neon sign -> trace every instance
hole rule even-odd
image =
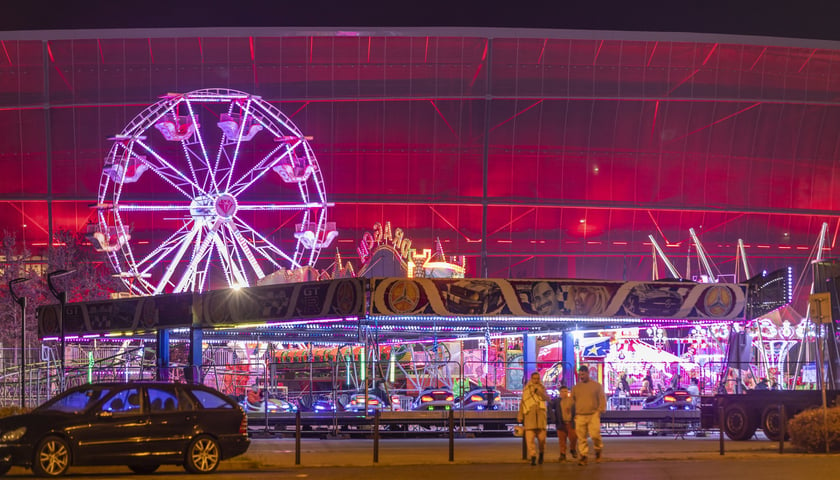
[[[373,235],[369,232],[364,233],[360,242],[357,252],[363,265],[369,261],[372,252],[377,248],[381,246],[388,246],[394,249],[404,261],[410,260],[413,252],[411,248],[412,240],[405,237],[404,231],[400,228],[396,228],[392,233],[391,222],[386,220],[384,228],[380,222],[376,222],[373,227]]]

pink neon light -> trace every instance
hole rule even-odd
[[[254,80],[255,86],[258,86],[257,68],[255,60],[255,56],[254,45],[253,37],[249,37],[249,42],[251,59],[252,63],[252,69]]]
[[[8,52],[4,41],[0,40],[0,45],[2,45],[5,55],[10,66],[12,65],[12,62],[10,56]]]
[[[537,64],[540,65],[543,58],[544,53],[546,48],[547,43],[547,39],[544,39],[544,42],[541,49],[540,54],[537,61]]]
[[[816,53],[817,49],[815,48],[807,58],[800,68],[799,67],[798,73],[801,73],[804,68],[808,63],[814,55]]]
[[[700,70],[701,69],[697,68],[690,74],[684,78],[679,82],[664,95],[668,96],[699,72]]]
[[[656,41],[648,59],[646,65],[646,67],[649,67],[652,60],[654,54],[658,45],[658,41]]]
[[[541,99],[517,113],[508,118],[490,129],[491,132],[519,116],[534,107],[543,102],[543,99]]]
[[[469,86],[470,90],[472,88],[480,73],[486,59],[488,51],[489,45],[489,40],[486,40],[484,50],[480,62],[472,80]]]
[[[293,117],[307,106],[307,105],[311,102],[307,101],[293,113],[287,117],[291,119]]]
[[[702,63],[702,65],[706,65],[706,64],[711,57],[713,53],[717,49],[718,45],[716,42],[714,45],[707,55]]]
[[[832,250],[835,246],[837,241],[838,234],[838,231],[840,231],[840,221],[839,219],[836,227],[832,241],[831,246]]]
[[[598,47],[594,58],[592,64],[592,66],[595,66],[599,55],[603,45],[604,41],[605,40],[601,40]]]
[[[446,119],[433,100],[429,100],[435,109],[438,114],[442,119],[447,126],[455,137],[457,138],[458,136],[453,128]]]
[[[101,40],[99,39],[97,39],[97,44],[100,55],[100,59],[102,64],[105,64],[104,55],[101,44]]]
[[[150,63],[154,64],[154,59],[152,47],[151,40],[152,39],[148,38],[148,44],[150,59]]]
[[[198,44],[200,53],[201,61],[202,65],[204,63],[203,48],[202,44],[202,40],[199,36],[198,40]]]
[[[670,243],[656,220],[649,209],[647,212],[649,215],[655,227],[659,233],[663,238],[665,240],[666,244]]]
[[[371,38],[369,35],[368,39],[367,54],[367,63],[370,63],[370,59],[371,43]]]
[[[428,49],[429,41],[429,37],[427,36],[425,40],[425,46],[424,59],[424,63],[427,63],[428,55]]]
[[[749,71],[752,71],[754,67],[755,67],[766,51],[768,47],[764,47],[752,65],[749,69]]]
[[[49,41],[47,43],[47,50],[50,61],[54,63],[55,62],[54,58]]]
[[[460,235],[464,238],[467,243],[477,243],[481,242],[481,238],[474,240],[468,237],[459,229],[451,222],[436,210],[433,206],[429,205],[429,207],[432,211],[434,213],[443,221]]]
[[[654,115],[651,130],[651,140],[653,140],[655,132],[655,129],[658,112],[659,107],[660,103],[659,101],[656,101]]]
[[[710,124],[703,127],[699,128],[680,137],[674,138],[668,142],[671,142],[685,138],[698,132],[722,122],[740,114],[758,106],[762,103],[757,101],[757,103],[731,114],[724,117]]]
[[[309,63],[312,63],[313,59],[314,41],[314,37],[310,36],[308,41],[309,45]]]

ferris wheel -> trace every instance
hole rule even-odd
[[[329,245],[337,235],[334,222],[328,222],[328,204],[322,175],[309,141],[286,115],[260,97],[229,89],[204,89],[182,94],[169,94],[140,113],[114,138],[101,175],[96,209],[98,220],[89,236],[96,249],[106,252],[111,264],[133,294],[148,295],[207,290],[215,285],[251,286],[274,270],[314,266],[321,249]]]

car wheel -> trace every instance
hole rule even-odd
[[[5,463],[0,463],[0,476],[4,475],[10,470],[11,466],[11,464]]]
[[[191,473],[210,473],[216,470],[219,466],[221,454],[218,444],[214,439],[205,435],[196,437],[191,443],[186,453],[184,466],[187,471]]]
[[[143,475],[147,475],[153,473],[158,469],[160,465],[128,465],[128,468],[135,473]]]
[[[723,427],[726,434],[730,439],[737,441],[742,441],[750,439],[755,433],[757,426],[745,407],[737,403],[730,406],[725,410]]]
[[[778,441],[781,436],[781,413],[778,407],[770,406],[765,409],[762,416],[761,427],[766,437],[772,441]],[[790,438],[786,428],[785,439]]]
[[[53,477],[60,476],[66,473],[70,465],[70,452],[68,444],[64,439],[54,436],[50,436],[43,439],[38,445],[35,451],[35,456],[33,464],[33,471],[37,476],[48,477]]]

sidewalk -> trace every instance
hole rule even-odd
[[[668,461],[673,460],[725,460],[761,457],[771,458],[794,457],[804,455],[789,444],[785,444],[785,453],[779,456],[778,443],[765,440],[754,440],[743,442],[725,441],[725,456],[720,456],[718,436],[709,437],[677,439],[670,437],[604,437],[604,462]],[[301,439],[301,467],[314,467],[373,466],[373,439]],[[379,465],[404,465],[449,464],[449,438],[392,439],[384,437],[379,444]],[[521,438],[508,437],[504,438],[455,438],[454,464],[493,464],[522,462],[522,442]],[[295,438],[253,438],[251,447],[245,455],[226,461],[229,467],[255,468],[266,467],[295,468]],[[559,448],[556,437],[549,437],[546,449],[546,462],[557,463],[559,455]]]

